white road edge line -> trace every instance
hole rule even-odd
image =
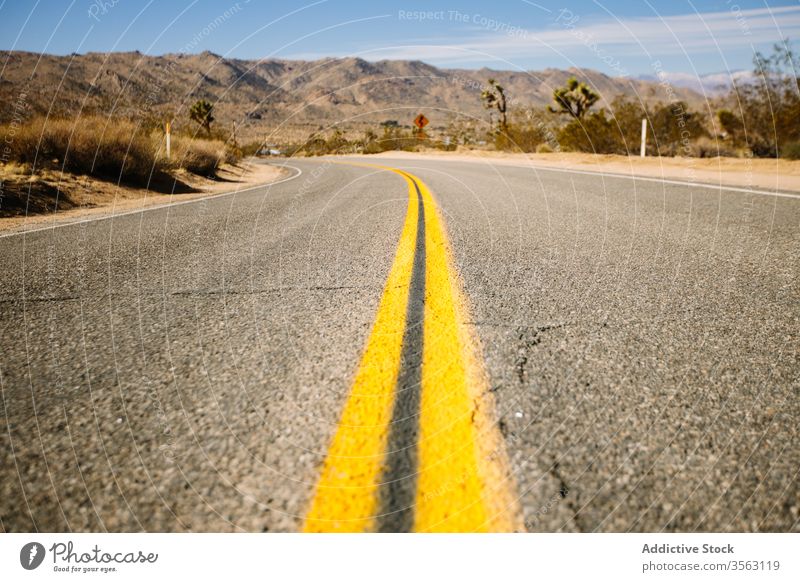
[[[631,174],[626,174],[552,167],[539,165],[534,163],[525,164],[519,163],[507,163],[503,160],[493,165],[555,172],[576,174],[593,175],[615,178],[670,184],[682,186],[699,187],[717,190],[724,190],[768,196],[796,199],[800,199],[800,193],[751,189],[721,184],[715,184],[704,182],[693,182],[653,177],[639,176]],[[480,158],[473,160],[464,159],[452,160],[441,158],[441,160],[453,163],[465,163],[469,164],[482,163],[492,164],[495,160]],[[384,159],[392,159],[400,161],[421,160],[427,161],[432,158],[392,158],[388,156]]]
[[[219,193],[188,200],[151,206],[146,208],[136,209],[123,212],[79,220],[63,222],[46,226],[22,230],[4,234],[0,234],[0,239],[23,235],[65,227],[106,220],[133,214],[138,214],[150,211],[159,210],[163,210],[175,207],[204,201],[217,198],[224,198],[232,195],[245,193],[262,188],[266,188],[292,180],[303,174],[302,170],[298,167],[287,164],[283,164],[277,167],[291,168],[297,172],[293,175],[280,180],[229,192]]]
[[[591,175],[598,175],[608,177],[671,184],[683,186],[699,187],[717,190],[723,190],[762,195],[796,199],[800,199],[800,193],[791,193],[787,192],[751,189],[720,184],[716,184],[701,182],[692,182],[653,177],[640,176],[625,174],[585,170],[575,170],[542,166],[534,164],[528,165],[523,165],[513,164],[514,167],[533,169],[565,173],[571,173]],[[512,164],[501,164],[504,165],[512,165]]]

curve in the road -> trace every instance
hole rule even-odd
[[[382,168],[402,175],[409,187],[408,210],[395,257],[363,355],[326,457],[304,526],[305,531],[345,532],[364,531],[513,531],[521,528],[519,509],[502,439],[494,421],[494,409],[476,337],[466,325],[468,309],[453,263],[444,225],[430,190],[419,178],[395,168]]]

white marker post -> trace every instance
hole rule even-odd
[[[642,121],[641,142],[640,151],[640,155],[643,159],[646,155],[646,145],[647,123],[647,119],[643,117]]]
[[[165,125],[166,145],[166,155],[167,159],[170,159],[171,145],[171,122],[167,121]]]

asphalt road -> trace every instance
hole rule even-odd
[[[409,205],[409,187],[397,173],[317,159],[288,162],[303,172],[294,179],[262,189],[0,239],[0,388],[0,520],[4,531],[297,531],[302,525],[383,295]],[[437,201],[470,310],[461,323],[473,331],[487,375],[524,529],[537,531],[799,531],[800,485],[800,199],[611,177],[466,162],[360,159],[405,170],[424,181]]]

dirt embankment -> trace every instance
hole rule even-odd
[[[215,179],[204,178],[188,172],[179,172],[168,181],[151,184],[148,188],[136,188],[90,177],[52,170],[45,170],[32,176],[25,172],[24,168],[11,164],[0,167],[0,231],[22,229],[45,222],[64,219],[75,219],[108,214],[113,214],[203,197],[214,194],[241,190],[275,181],[286,175],[286,170],[275,166],[253,161],[244,161],[234,165],[223,165],[218,171]]]
[[[631,156],[572,153],[519,154],[489,151],[468,150],[452,152],[433,150],[428,152],[387,152],[376,155],[387,157],[429,158],[433,156],[456,160],[469,161],[484,160],[488,163],[503,165],[524,165],[611,173],[642,177],[648,177],[774,191],[800,192],[800,162],[781,159],[710,158],[635,157]]]

